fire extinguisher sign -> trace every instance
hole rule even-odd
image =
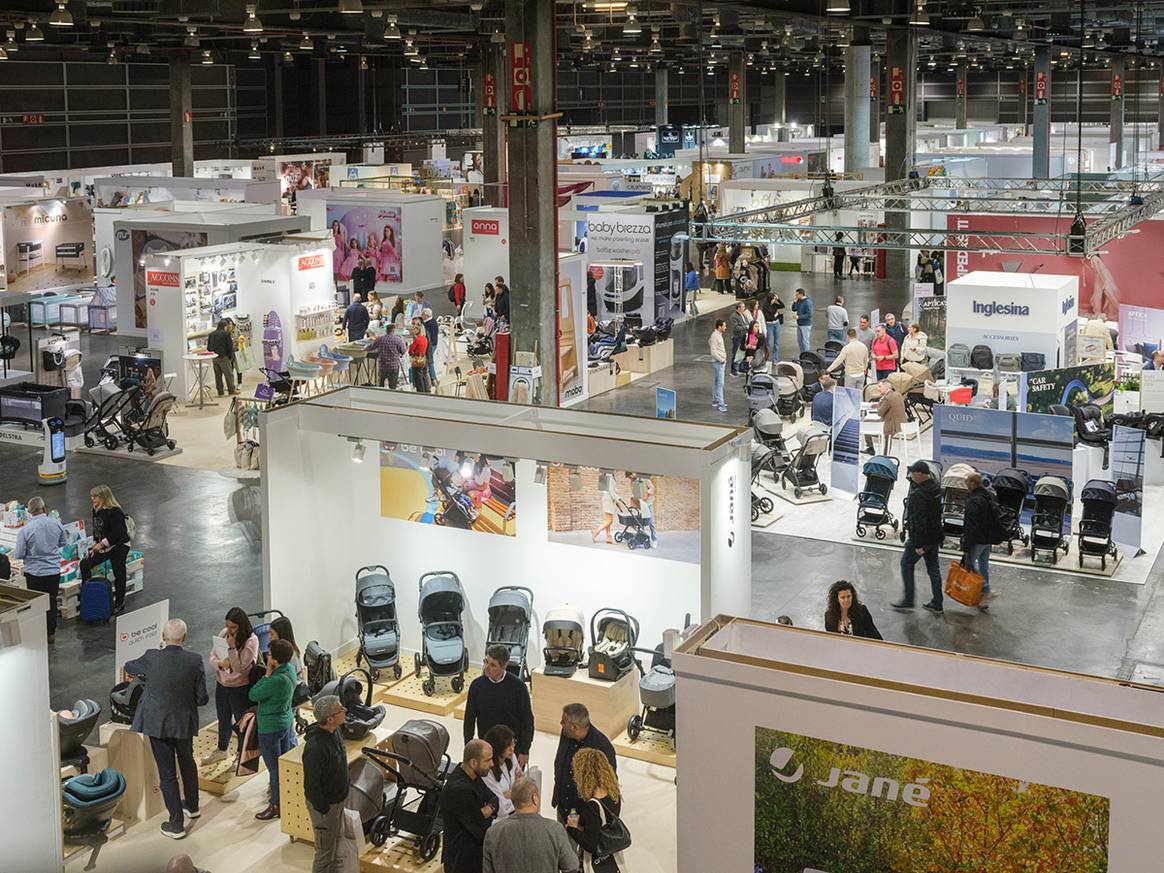
[[[1111,86],[1111,98],[1113,102],[1122,100],[1122,74],[1116,73],[1112,75]]]
[[[491,116],[496,114],[496,75],[492,72],[485,72],[483,79],[483,109],[485,115]]]
[[[741,81],[739,72],[734,71],[730,74],[729,81],[729,102],[733,105],[737,105],[741,103]]]
[[[900,114],[905,112],[905,69],[900,66],[893,66],[890,70],[889,106],[888,111],[892,114]]]
[[[526,114],[532,112],[532,80],[531,57],[529,42],[512,42],[510,55],[511,61],[511,106],[514,112],[520,114]]]
[[[1047,102],[1047,74],[1043,71],[1037,71],[1035,77],[1035,103],[1038,105],[1045,105]]]

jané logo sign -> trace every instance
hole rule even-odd
[[[1007,303],[1002,303],[994,301],[984,303],[976,300],[972,304],[972,312],[989,318],[995,315],[1012,316],[1029,316],[1030,312],[1029,306],[1013,302]]]
[[[890,802],[901,802],[910,806],[926,808],[930,799],[929,778],[925,777],[904,785],[892,778],[880,776],[871,776],[863,772],[832,767],[826,779],[815,779],[807,775],[809,786],[826,790],[841,790],[849,793],[871,797]],[[794,751],[783,746],[774,750],[770,757],[769,765],[772,773],[779,781],[789,785],[799,783],[807,777],[803,763],[793,766]]]

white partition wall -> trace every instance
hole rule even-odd
[[[502,585],[524,585],[535,591],[530,651],[531,666],[541,662],[541,621],[548,610],[569,602],[589,616],[602,607],[621,608],[641,621],[641,644],[653,648],[666,628],[679,626],[685,615],[709,616],[728,604],[745,611],[750,601],[750,535],[746,433],[735,428],[539,408],[373,389],[348,388],[266,413],[262,424],[264,511],[264,601],[292,617],[299,635],[335,650],[355,639],[354,575],[362,565],[385,564],[395,581],[404,650],[419,648],[418,581],[424,571],[453,570],[467,593],[466,636],[472,660],[480,659],[488,621],[487,606],[491,593]],[[696,480],[699,506],[698,561],[674,560],[620,545],[596,548],[549,540],[546,484],[538,484],[535,460]],[[516,531],[512,537],[381,516],[381,472],[377,442],[381,440],[404,446],[462,449],[515,459]],[[354,462],[351,437],[366,440],[364,460]]]
[[[1035,869],[1034,855],[1048,870],[1091,869],[1127,873],[1159,869],[1158,814],[1164,753],[1164,698],[1159,689],[916,648],[721,616],[698,630],[676,653],[678,732],[686,749],[715,749],[713,768],[704,755],[678,757],[678,873],[750,873],[754,870],[842,870],[837,859],[849,847],[863,848],[866,868],[920,873],[956,867],[933,858],[956,843],[966,870],[1004,869],[989,860],[1006,860],[1006,869]],[[804,837],[820,820],[823,808],[830,812],[829,826]],[[989,856],[1002,845],[1005,856]]]

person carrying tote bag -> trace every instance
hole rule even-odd
[[[628,867],[622,854],[631,844],[630,833],[620,818],[621,796],[616,775],[604,753],[598,749],[584,748],[577,751],[573,758],[572,767],[579,796],[583,802],[579,810],[570,810],[567,819],[567,833],[584,851],[584,873],[627,873]]]

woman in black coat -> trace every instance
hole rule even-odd
[[[825,617],[825,630],[832,632],[880,640],[883,639],[875,625],[869,611],[859,600],[854,586],[849,581],[841,580],[834,583],[829,589]]]
[[[82,580],[90,580],[93,568],[107,561],[111,564],[114,580],[113,610],[115,614],[123,611],[127,580],[126,563],[130,545],[130,536],[127,528],[126,515],[114,497],[110,488],[104,484],[92,488],[90,494],[93,511],[93,526],[92,535],[95,541],[88,553],[79,563],[79,569]]]

